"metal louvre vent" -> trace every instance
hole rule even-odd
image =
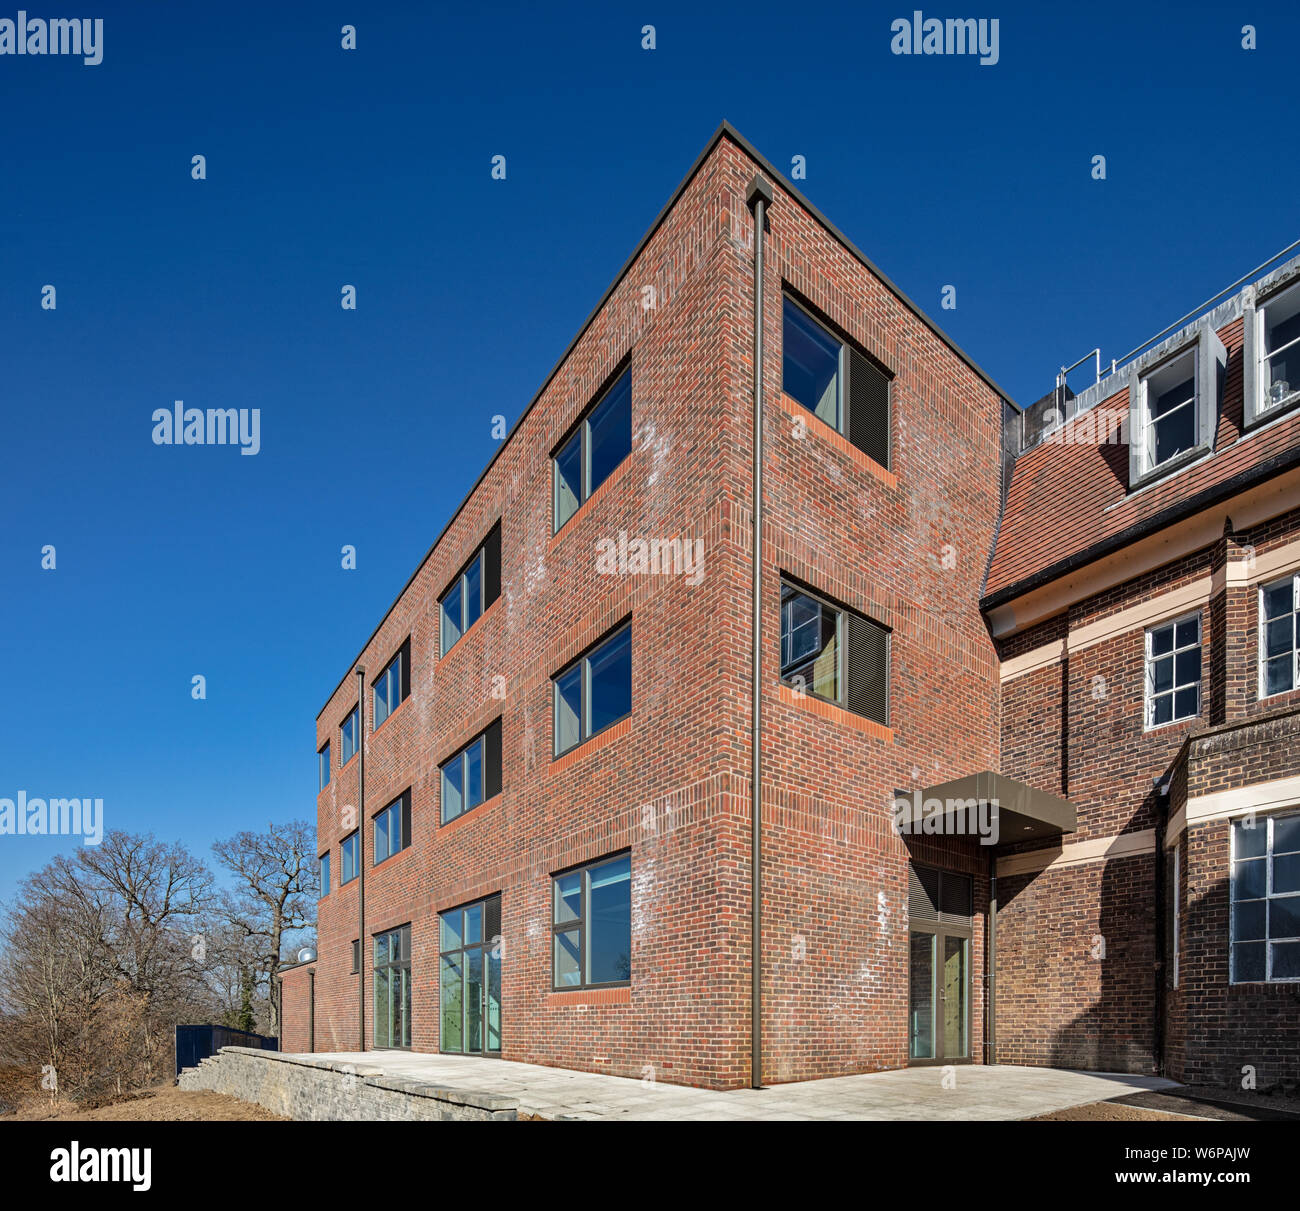
[[[882,371],[850,345],[848,352],[848,391],[847,436],[852,444],[880,465],[888,470],[890,453],[890,380]]]
[[[888,722],[888,670],[889,632],[879,625],[852,613],[845,613],[847,627],[845,671],[846,675],[845,704],[849,710],[886,726]]]
[[[501,898],[499,894],[491,897],[484,901],[484,940],[490,943],[492,939],[498,936],[501,931]]]
[[[973,900],[972,880],[970,876],[913,864],[909,865],[909,916],[912,921],[939,924],[950,924],[968,927],[972,926]]]

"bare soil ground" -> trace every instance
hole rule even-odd
[[[1185,1116],[1108,1102],[1094,1102],[1038,1116],[1028,1121],[1124,1121],[1187,1120]]]
[[[289,1121],[261,1107],[229,1096],[206,1091],[187,1091],[168,1085],[132,1092],[119,1097],[95,1099],[82,1103],[64,1103],[54,1110],[45,1101],[29,1100],[15,1112],[0,1116],[0,1121],[187,1121]]]

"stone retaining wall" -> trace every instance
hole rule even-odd
[[[519,1102],[511,1097],[451,1089],[406,1078],[384,1075],[379,1068],[314,1060],[309,1062],[297,1056],[238,1047],[227,1047],[181,1073],[178,1083],[182,1089],[218,1092],[260,1105],[271,1111],[297,1120],[318,1121],[516,1121]]]

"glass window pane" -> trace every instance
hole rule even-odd
[[[1174,696],[1174,718],[1183,719],[1194,717],[1198,712],[1198,690],[1196,686],[1178,690]]]
[[[466,945],[482,942],[482,929],[483,907],[480,903],[469,906],[464,911],[464,935]]]
[[[461,583],[459,579],[441,603],[440,618],[441,652],[444,656],[461,636]]]
[[[820,649],[821,607],[819,602],[806,595],[787,588],[783,590],[782,613],[782,672],[784,676],[791,667],[816,654]]]
[[[1293,583],[1291,579],[1263,590],[1265,619],[1274,619],[1292,612],[1292,595]]]
[[[1300,938],[1300,896],[1287,895],[1273,898],[1268,903],[1268,936],[1273,939],[1288,938]],[[1255,937],[1262,937],[1262,934],[1256,934]]]
[[[465,1051],[476,1053],[483,1051],[483,1024],[482,1017],[483,995],[483,950],[477,947],[465,952],[465,1007],[466,1011],[465,1040]]]
[[[374,1038],[376,1047],[386,1047],[390,1045],[389,1029],[391,1012],[389,986],[389,973],[387,968],[376,968],[374,975],[374,995],[375,1011]]]
[[[1266,872],[1266,859],[1253,859],[1234,863],[1233,875],[1232,898],[1236,900],[1259,899],[1267,895]]]
[[[1175,682],[1182,687],[1199,681],[1201,674],[1201,650],[1198,646],[1178,653],[1175,659]]]
[[[800,307],[787,297],[783,301],[783,391],[835,429],[840,430],[840,393],[839,376],[841,343],[803,311]]]
[[[1294,650],[1294,614],[1288,614],[1282,617],[1268,622],[1266,628],[1265,654],[1269,657],[1277,656]]]
[[[1273,822],[1273,853],[1278,854],[1293,852],[1300,852],[1300,814],[1286,817],[1275,818]]]
[[[328,784],[330,777],[330,745],[327,743],[318,755],[319,788],[322,789]]]
[[[483,578],[482,573],[482,554],[480,553],[470,565],[465,574],[463,582],[464,606],[464,630],[468,630],[481,615],[482,607]]]
[[[466,810],[483,802],[484,795],[483,774],[483,757],[484,741],[480,738],[467,748],[465,755],[465,780],[464,793]]]
[[[386,859],[390,855],[388,829],[391,812],[386,810],[374,818],[374,861],[376,865]]]
[[[1158,656],[1172,652],[1174,645],[1174,629],[1171,625],[1151,632],[1151,656]]]
[[[623,374],[592,413],[588,422],[590,475],[588,494],[593,493],[631,452],[631,371]]]
[[[579,937],[577,929],[556,932],[554,939],[554,983],[556,987],[577,986],[581,981],[579,965]]]
[[[1272,891],[1274,895],[1300,892],[1300,854],[1289,854],[1273,857],[1272,862]]]
[[[501,956],[490,948],[486,954],[487,974],[486,1002],[487,1008],[486,1035],[486,1050],[499,1052],[501,1048]]]
[[[331,860],[330,854],[328,852],[320,857],[320,893],[322,897],[328,895],[330,890]]]
[[[591,870],[589,877],[589,918],[587,922],[587,982],[596,984],[630,980],[631,976],[631,901],[630,856],[625,856]]]
[[[1265,942],[1248,942],[1232,944],[1233,979],[1238,982],[1247,981],[1262,981],[1265,977]]]
[[[589,657],[590,672],[590,731],[592,734],[631,713],[632,692],[631,633],[630,627],[624,629]]]
[[[576,511],[581,501],[581,433],[575,435],[557,455],[554,462],[555,488],[555,527],[557,531]]]
[[[1274,943],[1271,948],[1271,979],[1278,980],[1300,978],[1300,942]]]
[[[457,756],[442,767],[442,790],[441,794],[442,806],[442,821],[445,823],[457,817],[465,810],[463,798],[463,761],[461,756]]]
[[[1181,648],[1199,643],[1199,618],[1195,618],[1176,623],[1175,647]]]
[[[1172,657],[1165,657],[1154,661],[1152,668],[1152,689],[1156,694],[1172,689],[1174,682],[1173,672],[1174,662]]]
[[[581,912],[581,872],[574,872],[561,876],[554,880],[554,924],[560,924],[579,919]]]
[[[1291,653],[1283,656],[1267,661],[1265,669],[1265,693],[1269,695],[1293,689],[1295,660]]]
[[[1152,725],[1157,726],[1172,721],[1173,717],[1173,699],[1171,693],[1152,700]]]
[[[555,750],[557,755],[576,745],[581,740],[581,691],[582,667],[581,662],[572,669],[555,680],[555,708],[554,712]]]
[[[462,945],[461,918],[461,912],[458,910],[440,915],[440,949],[444,951],[457,949]]]
[[[1245,821],[1233,824],[1234,857],[1238,859],[1263,856],[1267,850],[1267,822],[1261,818],[1253,821],[1253,825]]]
[[[1232,907],[1232,941],[1260,940],[1266,938],[1266,914],[1267,900],[1255,900],[1236,903]]]
[[[463,1023],[464,1001],[463,974],[463,954],[459,952],[452,955],[444,955],[441,959],[440,984],[441,1002],[441,1050],[457,1052],[463,1051]]]

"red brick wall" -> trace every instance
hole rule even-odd
[[[280,979],[281,1013],[280,1050],[286,1052],[306,1052],[311,1050],[312,1002],[312,984],[314,964],[302,964],[282,973]]]

